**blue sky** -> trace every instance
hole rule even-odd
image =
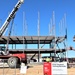
[[[38,10],[40,13],[40,33],[41,37],[43,35],[49,35],[49,28],[48,26],[50,22],[50,20],[52,17],[52,13],[54,10],[55,14],[55,19],[56,31],[56,35],[60,34],[59,33],[59,28],[58,30],[59,26],[59,23],[62,18],[63,18],[65,13],[66,13],[66,21],[68,33],[68,46],[70,46],[70,45],[74,47],[75,45],[75,43],[73,41],[73,37],[75,34],[75,30],[74,32],[75,28],[75,0],[25,0],[23,5],[21,6],[16,15],[14,22],[15,26],[14,27],[14,33],[17,35],[21,35],[19,36],[23,35],[23,12],[25,12],[27,24],[28,31],[28,35],[35,35],[33,36],[37,35],[37,31],[38,19]],[[19,0],[0,0],[0,20],[2,20],[2,24],[1,25],[3,24],[8,15],[8,12],[9,14],[17,2]],[[71,51],[71,52],[68,54],[72,56],[73,55],[74,57],[75,53],[75,52]]]

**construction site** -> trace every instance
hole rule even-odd
[[[12,35],[14,36],[10,35],[15,32],[13,31],[14,27],[14,24],[15,16],[20,7],[24,2],[24,0],[18,0],[18,1],[8,16],[3,24],[1,25],[0,30],[0,75],[36,75],[34,74],[39,75],[75,75],[75,58],[69,58],[68,56],[68,52],[69,50],[73,50],[73,51],[75,50],[71,45],[69,48],[67,39],[68,37],[67,32],[66,15],[66,13],[63,17],[63,20],[59,23],[60,25],[59,30],[60,28],[59,33],[63,35],[57,36],[56,34],[56,30],[55,17],[55,13],[53,10],[51,21],[50,19],[50,23],[48,27],[49,31],[49,35],[45,36],[47,35],[41,36],[40,33],[40,12],[38,12],[38,25],[36,26],[37,30],[37,35],[35,36],[28,36],[27,33],[27,27],[25,19],[25,14],[23,11],[23,34],[22,36]],[[48,61],[46,61],[47,57],[49,59],[48,63],[50,62],[52,63],[53,61],[55,65],[55,62],[57,62],[61,63],[66,62],[67,67],[66,72],[68,73],[56,74],[52,73],[54,74],[49,73],[51,74],[44,73],[44,63]],[[7,35],[8,36],[4,35],[6,31],[6,29],[9,27]],[[73,41],[75,41],[75,37],[73,37]],[[24,71],[24,73],[21,73],[21,71]],[[63,33],[62,31],[63,29]]]

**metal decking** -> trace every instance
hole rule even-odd
[[[39,49],[24,49],[26,50],[22,49],[10,49],[9,52],[12,53],[23,53],[24,52],[29,54],[32,53],[30,54],[34,53],[38,53],[39,51]],[[54,53],[56,51],[53,49],[40,49],[40,53]],[[63,49],[58,49],[57,48],[56,53],[65,52],[67,50]]]
[[[38,61],[39,59],[40,54],[45,53],[49,53],[51,56],[51,53],[57,53],[55,54],[61,53],[59,54],[63,53],[63,55],[65,51],[66,53],[66,49],[65,48],[61,49],[57,49],[57,48],[50,46],[53,45],[58,44],[65,40],[66,39],[65,36],[60,37],[50,36],[10,36],[9,40],[9,44],[13,45],[13,43],[16,47],[17,44],[22,44],[20,45],[25,44],[25,45],[32,44],[37,44],[37,49],[27,49],[29,48],[23,49],[17,49],[15,46],[15,49],[11,48],[13,49],[9,49],[9,52],[13,54],[16,53],[23,53],[23,52],[27,54],[34,54],[34,56],[36,52],[38,55]],[[0,38],[0,44],[5,44],[3,45],[7,44],[8,36],[3,36],[1,37]],[[40,48],[39,46],[40,44],[44,44],[42,45],[48,44],[49,46],[49,48],[48,49]],[[56,40],[55,41],[55,39],[56,39]]]
[[[53,36],[10,36],[9,43],[10,44],[23,44],[23,40],[24,42],[24,44],[38,44],[39,39],[40,40],[40,44],[50,44],[52,41],[53,39],[54,41],[55,37]],[[4,36],[0,37],[0,44],[6,44],[8,39],[8,36]],[[57,41],[60,42],[64,41],[61,39],[64,39],[64,35],[63,37],[56,37],[56,42]]]

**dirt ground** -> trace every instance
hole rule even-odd
[[[34,65],[36,66],[31,65],[33,66],[28,66],[28,68],[26,74],[20,74],[20,69],[19,68],[15,69],[7,68],[0,68],[0,75],[43,75],[43,65]],[[68,75],[75,75],[75,68],[69,68],[68,71]]]

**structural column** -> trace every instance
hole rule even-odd
[[[40,62],[40,45],[39,47],[40,43],[40,40],[38,40],[38,62]]]

